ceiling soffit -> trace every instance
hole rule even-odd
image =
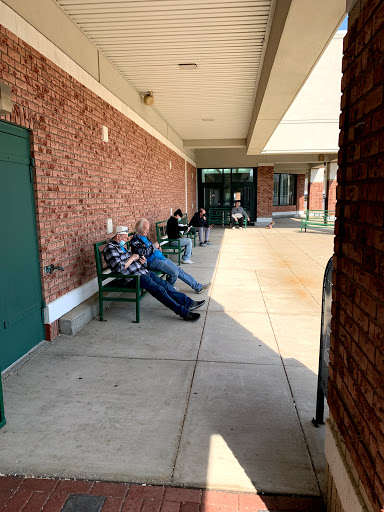
[[[67,14],[96,45],[139,93],[153,91],[156,110],[174,129],[184,139],[245,139],[248,134],[254,101],[256,84],[270,21],[271,6],[275,0],[237,0],[233,1],[217,0],[190,0],[183,2],[176,0],[55,0]],[[197,70],[180,70],[178,63],[197,63]]]

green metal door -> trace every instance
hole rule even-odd
[[[30,153],[29,132],[22,128],[0,122],[0,202],[1,236],[0,267],[1,277],[0,298],[0,368],[5,369],[44,339],[44,326],[42,318],[42,299],[35,217],[35,213]]]

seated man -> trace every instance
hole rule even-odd
[[[178,208],[168,220],[167,225],[167,232],[168,238],[172,240],[176,240],[180,239],[180,245],[185,246],[185,250],[182,259],[182,263],[187,264],[191,264],[195,263],[190,259],[192,252],[192,242],[190,238],[180,238],[180,231],[187,233],[191,228],[188,226],[179,225],[178,221],[182,218],[182,211]],[[172,246],[178,246],[178,241],[173,241],[168,243]]]
[[[142,288],[147,290],[150,294],[185,320],[190,321],[196,321],[200,318],[200,314],[191,311],[198,308],[203,305],[206,301],[194,301],[182,293],[176,291],[168,282],[161,279],[145,267],[146,260],[145,257],[134,254],[126,250],[126,244],[128,240],[128,228],[125,226],[117,226],[115,235],[105,246],[103,252],[104,258],[107,265],[113,273],[140,275],[140,283]],[[131,278],[123,278],[118,280],[120,285],[129,287]]]
[[[235,222],[238,221],[239,225],[239,229],[242,229],[244,218],[248,217],[247,218],[249,222],[251,220],[250,219],[245,211],[240,205],[240,201],[235,201],[235,206],[232,208],[231,213],[231,217],[230,221],[232,229],[235,229]]]
[[[196,212],[189,223],[189,225],[197,229],[198,230],[200,246],[204,247],[207,245],[212,245],[209,241],[210,228],[214,225],[208,225],[205,214],[206,214],[205,208],[200,208],[198,212]],[[205,236],[203,241],[203,233]]]
[[[190,286],[198,294],[209,287],[211,283],[204,285],[199,283],[190,275],[185,272],[172,261],[164,257],[158,242],[152,243],[147,237],[150,229],[150,225],[147,219],[143,218],[135,224],[135,234],[130,241],[130,246],[133,253],[138,254],[145,257],[147,261],[147,267],[151,270],[159,270],[168,274],[167,280],[169,284],[173,286],[178,278]]]

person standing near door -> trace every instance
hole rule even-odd
[[[239,229],[242,229],[244,218],[247,218],[249,222],[251,220],[245,211],[240,205],[240,201],[235,201],[235,206],[232,208],[231,213],[231,217],[230,221],[232,229],[235,229],[235,224],[237,220],[239,224]]]

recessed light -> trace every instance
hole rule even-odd
[[[202,118],[202,121],[209,122],[211,122],[215,120],[212,118]]]
[[[178,65],[180,69],[187,70],[192,70],[197,69],[197,64],[193,63],[183,63],[185,64],[180,64]]]

